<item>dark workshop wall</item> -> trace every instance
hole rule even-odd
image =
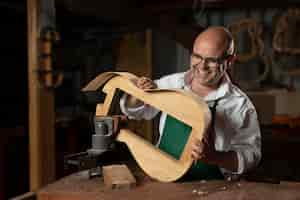
[[[0,199],[6,199],[28,191],[28,138],[27,125],[28,113],[27,106],[28,108],[27,69],[27,38],[26,5],[26,1],[11,1],[11,5],[2,1],[0,3],[0,23],[1,27],[0,36],[0,60],[1,64],[0,83],[0,103],[1,107],[0,112]]]
[[[289,7],[284,7],[282,8],[233,8],[229,9],[205,8],[200,12],[196,13],[195,18],[198,24],[205,27],[216,25],[228,26],[242,19],[249,18],[256,20],[262,27],[262,32],[261,36],[264,44],[264,49],[263,51],[267,61],[265,66],[264,60],[260,57],[256,57],[252,60],[241,64],[237,63],[234,68],[235,72],[234,80],[244,89],[249,90],[254,90],[265,86],[270,87],[274,86],[284,88],[289,87],[291,79],[290,77],[280,72],[288,66],[299,66],[300,62],[299,56],[280,57],[279,62],[272,62],[272,41],[274,34],[275,25],[279,17],[287,11]],[[189,63],[189,51],[173,40],[169,39],[162,33],[154,31],[153,48],[154,77],[156,78],[171,73],[184,71],[188,69]],[[240,41],[237,44],[238,51],[242,53],[246,53],[250,51],[249,36],[242,32]],[[296,77],[293,84],[296,89],[300,89],[300,78]],[[258,76],[261,76],[261,80],[256,81]]]
[[[222,25],[227,27],[234,23],[247,18],[253,19],[257,22],[262,26],[262,31],[261,38],[263,42],[264,46],[264,56],[268,57],[272,56],[272,41],[274,34],[275,30],[275,25],[278,19],[278,16],[282,15],[288,8],[240,8],[238,9],[234,8],[232,9],[212,9],[204,11],[205,12],[198,13],[197,18],[198,23],[202,24],[207,27],[213,25]],[[272,65],[272,63],[267,63],[267,67],[263,62],[262,57],[256,57],[251,60],[247,62],[243,63],[237,63],[234,68],[235,72],[235,80],[239,83],[242,88],[249,90],[253,89],[257,89],[261,86],[261,82],[271,78],[269,84],[273,84],[277,81],[283,84],[286,82],[287,77],[284,79],[280,79],[278,76],[278,66]],[[237,45],[238,52],[245,53],[249,52],[251,46],[248,34],[244,34],[247,32],[243,30],[242,34],[239,34],[239,41]],[[261,81],[251,82],[251,80],[256,80],[262,73],[268,67],[269,73],[264,76]],[[242,84],[246,82],[253,85],[248,85]]]
[[[1,11],[0,16],[1,31],[0,32],[0,50],[1,72],[0,85],[1,93],[0,104],[1,102],[0,127],[13,127],[18,124],[19,125],[27,124],[26,117],[27,119],[27,67],[26,69],[27,62],[26,23],[25,13],[17,13],[13,10],[5,10],[0,7]]]

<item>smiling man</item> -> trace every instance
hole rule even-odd
[[[236,86],[231,82],[226,71],[233,64],[235,56],[235,50],[234,41],[229,31],[222,27],[211,27],[199,34],[194,43],[193,51],[191,55],[191,68],[186,72],[172,74],[153,81],[145,77],[139,78],[133,82],[141,89],[151,89],[155,88],[166,89],[182,89],[190,91],[204,99],[211,109],[212,117],[211,127],[206,133],[202,141],[195,140],[192,146],[191,156],[195,160],[195,164],[189,171],[188,176],[194,179],[217,179],[229,176],[242,174],[256,167],[261,158],[261,138],[259,126],[255,109],[248,97]],[[186,141],[191,128],[165,113],[161,114],[159,129],[160,137],[157,145],[161,149],[178,158]],[[125,95],[120,102],[122,112],[132,118],[139,119],[152,119],[159,111],[130,96]]]

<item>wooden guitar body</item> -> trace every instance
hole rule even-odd
[[[141,168],[151,177],[162,182],[168,182],[175,181],[184,175],[193,163],[190,152],[190,145],[194,138],[202,139],[203,135],[210,123],[211,118],[209,108],[205,102],[191,93],[183,90],[173,89],[157,89],[144,91],[136,87],[131,80],[137,78],[137,77],[132,74],[123,72],[107,72],[99,75],[86,86],[82,91],[95,91],[103,86],[102,91],[107,94],[104,103],[97,105],[96,116],[105,116],[110,114],[113,98],[117,90],[120,90],[139,99],[148,104],[172,116],[190,126],[192,130],[187,142],[181,155],[178,160],[169,155],[131,131],[127,129],[121,129],[118,134],[116,140],[126,143],[132,154]]]

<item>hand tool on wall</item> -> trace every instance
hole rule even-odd
[[[55,58],[54,54],[55,56],[54,46],[60,41],[60,37],[58,32],[53,28],[49,26],[46,26],[48,27],[44,27],[41,31],[40,38],[40,48],[39,65],[39,69],[37,70],[39,77],[40,84],[44,87],[49,89],[54,88],[55,88],[61,85],[63,78],[63,74],[62,70],[54,69],[53,65]]]

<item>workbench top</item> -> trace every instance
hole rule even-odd
[[[161,199],[166,200],[200,199],[215,200],[250,200],[269,199],[273,200],[294,199],[300,199],[300,183],[294,182],[280,182],[280,184],[260,183],[255,182],[239,181],[232,182],[224,181],[203,181],[168,183],[163,183],[145,178],[139,179],[136,187],[129,189],[117,189],[113,190],[105,188],[103,184],[103,179],[99,177],[88,179],[88,171],[82,171],[61,179],[41,189],[37,194],[38,200],[112,200],[120,199],[129,200],[133,200],[137,199],[148,200],[152,199],[159,200]]]

